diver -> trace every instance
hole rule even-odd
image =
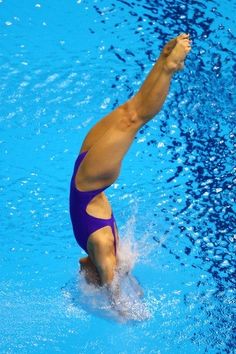
[[[116,270],[119,265],[117,254],[119,243],[118,231],[112,209],[104,191],[115,182],[119,175],[123,158],[133,141],[138,130],[156,115],[161,109],[167,96],[173,74],[184,68],[184,61],[191,48],[190,34],[181,34],[165,45],[158,59],[139,90],[132,98],[118,107],[94,125],[85,138],[74,166],[70,189],[70,214],[75,237],[79,245],[89,255],[79,260],[81,269],[85,275],[87,281],[99,286],[107,286],[114,296],[112,284]]]

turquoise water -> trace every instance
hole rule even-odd
[[[235,273],[234,255],[235,227],[235,46],[235,3],[231,1],[158,1],[66,1],[2,1],[0,5],[1,46],[0,63],[1,184],[0,189],[2,199],[0,253],[1,276],[0,281],[0,353],[233,353],[235,345],[233,333]],[[175,76],[167,102],[159,116],[140,131],[124,162],[122,172],[116,184],[107,191],[115,213],[121,237],[132,239],[139,255],[133,270],[144,290],[144,301],[150,313],[150,318],[121,323],[103,313],[83,304],[80,291],[77,286],[82,280],[78,275],[78,260],[83,254],[73,237],[68,211],[69,184],[74,162],[84,136],[94,123],[137,91],[166,41],[182,31],[190,32],[193,42],[193,50],[186,63],[186,70]]]

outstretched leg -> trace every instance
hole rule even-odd
[[[86,151],[87,151],[102,137],[107,130],[113,126],[115,121],[118,119],[119,115],[117,115],[117,109],[116,109],[104,117],[97,123],[93,126],[87,135],[83,143],[81,148],[81,152]],[[167,43],[163,49],[162,54],[158,60],[156,64],[156,68],[160,66],[159,65],[163,58],[169,56],[176,44],[176,38],[171,40]],[[150,86],[152,79],[154,79],[154,75],[153,74],[149,81],[146,80]],[[158,77],[158,73],[156,73],[155,77],[155,81]]]
[[[174,73],[182,68],[186,56],[191,49],[190,44],[189,35],[183,34],[165,46],[163,52],[146,79],[137,94],[124,104],[111,113],[112,117],[112,123],[106,130],[91,147],[81,165],[76,177],[77,184],[84,190],[90,190],[104,187],[105,185],[112,184],[119,174],[120,165],[138,130],[158,113],[162,107],[167,96],[171,80]]]

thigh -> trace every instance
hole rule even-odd
[[[115,124],[117,117],[117,116],[116,112],[118,108],[115,109],[115,110],[111,112],[96,123],[90,130],[86,136],[83,142],[80,153],[81,152],[88,151],[104,134],[105,132]]]
[[[132,118],[126,108],[121,107],[113,112],[113,123],[96,142],[92,145],[81,164],[78,171],[77,170],[76,181],[77,185],[83,190],[89,190],[102,188],[113,183],[116,179],[118,177],[122,160],[130,146],[137,132],[141,125],[140,121],[133,119]]]

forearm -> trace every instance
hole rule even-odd
[[[111,304],[113,308],[117,309],[121,305],[120,288],[119,284],[117,280],[118,279],[113,279],[113,281],[111,284],[107,284],[106,287],[108,293],[108,297]]]
[[[122,311],[121,296],[119,280],[116,273],[116,263],[114,259],[110,259],[108,260],[104,261],[101,267],[99,267],[99,273],[101,281],[101,285],[105,287],[107,291],[107,293],[111,306],[121,314],[123,315]]]
[[[97,265],[97,267],[101,283],[102,286],[111,284],[114,278],[116,265],[116,261],[115,257],[108,257],[110,258],[105,258],[101,260],[100,264]]]

